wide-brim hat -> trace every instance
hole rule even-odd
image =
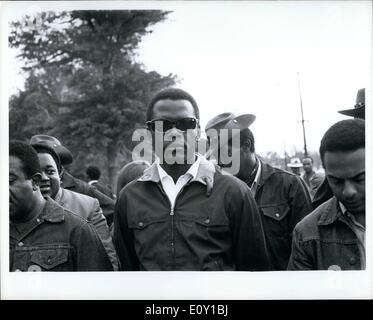
[[[288,167],[295,168],[299,168],[303,167],[303,165],[299,158],[292,158],[291,160],[290,158],[290,163],[287,164]]]
[[[57,154],[60,160],[61,165],[65,165],[70,164],[72,163],[73,159],[72,153],[65,147],[64,147],[58,139],[52,136],[46,135],[33,135],[30,140],[30,144],[33,146],[39,147],[43,147],[52,150]]]
[[[340,113],[344,115],[351,116],[355,118],[358,118],[365,119],[365,88],[361,88],[363,89],[359,89],[357,94],[356,101],[356,102],[353,109],[349,109],[338,111]]]
[[[247,128],[255,121],[256,117],[255,115],[251,114],[244,114],[236,117],[233,113],[222,113],[209,120],[207,124],[206,125],[205,130],[206,132],[211,129],[219,130],[224,129],[237,129],[241,130]]]

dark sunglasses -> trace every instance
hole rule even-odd
[[[155,131],[164,133],[173,128],[174,127],[179,130],[184,132],[188,130],[189,129],[195,129],[197,125],[198,121],[197,119],[193,118],[183,118],[183,119],[172,121],[164,119],[157,119],[145,122],[148,128],[148,129],[154,132]]]

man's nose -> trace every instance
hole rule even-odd
[[[345,181],[343,189],[343,193],[344,197],[349,198],[353,197],[357,192],[355,185],[351,182],[347,180],[348,181]]]
[[[41,174],[42,175],[42,179],[40,180],[45,181],[49,181],[50,179],[45,173],[43,170]]]
[[[173,137],[176,137],[173,139],[177,139],[183,137],[184,137],[184,132],[178,129],[174,126],[166,132],[164,136],[169,140]]]

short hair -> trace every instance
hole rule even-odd
[[[354,119],[349,119],[340,121],[331,126],[326,132],[322,138],[319,151],[321,160],[324,167],[324,156],[327,151],[331,152],[342,151],[354,151],[361,148],[365,148],[365,121],[361,119],[356,118]]]
[[[199,109],[197,104],[193,97],[190,94],[183,90],[178,88],[167,88],[158,92],[153,96],[148,105],[146,113],[146,121],[148,121],[152,120],[154,105],[160,100],[170,99],[171,100],[185,100],[189,101],[192,105],[197,119],[199,119],[200,118]]]
[[[117,188],[116,192],[119,197],[119,193],[123,187],[127,185],[130,182],[142,176],[143,173],[145,169],[146,169],[151,166],[150,165],[147,161],[141,160],[136,160],[127,164],[119,171],[117,181]]]
[[[41,173],[41,169],[39,159],[36,152],[32,147],[32,146],[22,141],[16,140],[10,140],[9,143],[9,156],[13,156],[17,158],[21,161],[23,167],[23,171],[27,179],[31,179],[33,175],[37,173]]]
[[[253,153],[255,152],[255,141],[254,136],[252,132],[249,128],[245,128],[240,131],[240,145],[243,146],[249,139],[250,143],[250,152]]]
[[[303,158],[302,161],[302,162],[306,159],[310,159],[312,164],[313,162],[314,164],[314,161],[312,157],[311,156],[307,156]]]
[[[90,166],[86,169],[86,173],[91,180],[98,180],[100,178],[101,174],[101,172],[99,168],[95,166]]]
[[[51,155],[55,162],[59,173],[61,173],[61,168],[62,170],[60,158],[57,153],[52,149],[47,146],[35,145],[34,144],[33,149],[38,153],[46,153]]]

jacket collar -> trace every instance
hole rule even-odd
[[[200,159],[200,163],[196,174],[190,181],[190,183],[194,181],[202,184],[207,185],[206,180],[210,180],[212,186],[214,181],[215,167],[212,162],[208,161],[206,158],[201,155],[197,155]],[[149,168],[145,170],[143,175],[137,181],[149,181],[153,182],[158,183],[160,182],[160,178],[157,166],[158,165],[154,162]]]
[[[263,162],[258,156],[257,159],[261,164],[261,174],[259,180],[259,185],[263,185],[266,180],[274,173],[277,171],[274,168],[268,164]]]
[[[62,179],[61,177],[62,183],[64,188],[69,188],[74,187],[76,183],[75,184],[74,177],[70,174],[64,169]]]
[[[332,198],[327,201],[322,205],[323,207],[321,211],[321,213],[318,219],[318,225],[329,225],[333,223],[338,220],[342,213],[339,206],[337,198],[334,195]]]
[[[46,203],[42,212],[40,216],[40,218],[46,221],[53,223],[58,223],[64,221],[65,211],[65,209],[59,205],[58,204],[58,203],[53,200],[48,196],[46,199]]]

